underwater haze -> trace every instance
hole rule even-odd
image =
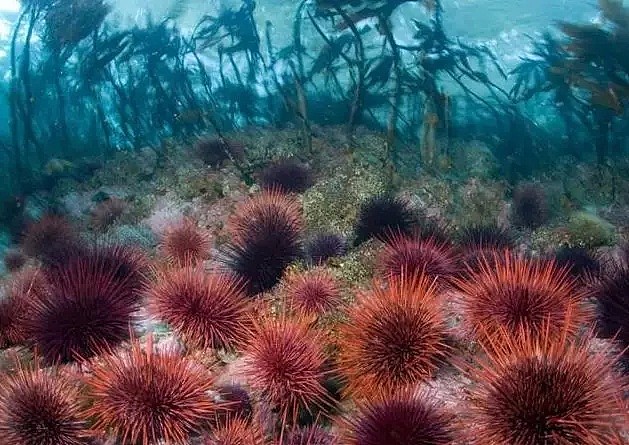
[[[205,445],[228,444],[273,445],[580,445],[629,444],[629,2],[615,0],[0,0],[0,445]]]

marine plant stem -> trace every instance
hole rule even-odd
[[[24,130],[24,154],[27,155],[29,142],[34,145],[40,166],[45,163],[45,155],[41,146],[38,142],[35,136],[33,127],[34,111],[34,104],[36,99],[33,94],[32,89],[30,75],[30,45],[35,25],[39,17],[39,12],[36,8],[31,8],[28,28],[22,53],[22,59],[20,64],[19,77],[23,86],[25,99],[22,110]]]
[[[296,12],[293,27],[293,43],[297,61],[297,69],[292,62],[289,64],[294,74],[295,80],[295,84],[297,95],[297,102],[299,114],[302,121],[303,140],[309,152],[312,152],[312,143],[311,130],[308,118],[307,104],[307,100],[304,88],[304,81],[306,78],[303,57],[303,49],[301,38],[302,12],[308,0],[302,0],[299,5]]]
[[[18,110],[18,86],[16,54],[16,43],[18,34],[23,20],[27,13],[27,10],[23,10],[19,16],[12,34],[10,49],[11,71],[10,92],[9,96],[10,114],[10,124],[12,143],[12,152],[14,163],[14,180],[17,191],[21,190],[22,181],[23,175],[22,155],[19,139]]]
[[[70,148],[70,140],[66,117],[66,104],[64,92],[61,83],[64,62],[61,56],[61,48],[54,48],[52,53],[56,74],[54,77],[53,81],[58,103],[58,118],[61,135],[61,152],[63,156],[67,158],[71,151]]]
[[[356,41],[355,45],[356,59],[356,63],[358,74],[358,80],[356,85],[348,123],[348,135],[352,135],[356,124],[357,118],[361,112],[364,100],[366,72],[366,56],[362,37],[354,23],[348,15],[341,8],[337,7],[336,10],[346,22],[354,36]]]
[[[387,176],[391,184],[393,183],[394,167],[392,157],[397,135],[398,110],[402,92],[401,83],[402,76],[401,57],[399,48],[396,42],[390,26],[386,17],[380,17],[380,25],[386,40],[392,51],[394,74],[395,72],[394,87],[391,99],[391,107],[388,120],[387,131],[385,169],[387,170]]]

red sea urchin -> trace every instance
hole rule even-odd
[[[27,255],[38,258],[45,263],[55,263],[59,257],[64,258],[67,254],[78,246],[79,242],[79,236],[77,231],[66,218],[56,215],[48,214],[43,216],[40,220],[29,225],[26,230],[21,243],[24,251]]]
[[[430,401],[426,395],[414,392],[410,390],[404,390],[390,397],[381,397],[368,402],[359,404],[358,413],[349,419],[346,434],[346,445],[406,445],[415,444],[448,445],[455,444],[458,434],[453,416],[435,403]]]
[[[133,323],[133,313],[138,309],[139,276],[132,263],[119,264],[120,257],[112,256],[112,251],[105,248],[96,248],[88,252],[83,252],[45,271],[47,286],[45,291],[36,293],[31,303],[32,312],[26,322],[30,340],[47,363],[66,362],[72,361],[80,357],[86,359],[97,353],[100,348],[114,346],[128,338]]]
[[[265,440],[264,435],[261,429],[258,425],[252,425],[246,420],[240,418],[231,419],[224,424],[217,427],[203,437],[201,441],[201,445],[265,445]]]
[[[522,328],[534,336],[541,333],[541,328],[547,321],[551,322],[551,334],[561,332],[565,329],[574,335],[582,324],[591,319],[591,314],[583,305],[587,293],[568,273],[565,268],[560,268],[552,261],[525,258],[506,251],[498,260],[490,262],[484,259],[478,272],[471,272],[469,277],[456,280],[456,284],[460,291],[459,296],[464,325],[469,332],[482,341],[502,330],[517,336]]]
[[[316,268],[300,273],[295,273],[287,278],[285,292],[288,306],[293,310],[300,314],[308,316],[312,315],[319,316],[337,307],[341,301],[340,296],[340,290],[335,278],[327,270],[320,268]]]
[[[340,441],[338,437],[317,424],[306,427],[295,428],[284,435],[275,445],[340,445]]]
[[[92,403],[85,413],[95,421],[93,429],[110,431],[121,445],[147,445],[165,442],[175,444],[185,444],[192,434],[198,432],[214,412],[216,408],[209,393],[212,387],[213,380],[205,368],[169,349],[154,352],[152,337],[148,337],[145,347],[135,340],[129,349],[106,353],[100,359],[87,379],[88,394]]]
[[[445,343],[446,323],[442,309],[442,297],[434,283],[434,279],[424,274],[392,278],[385,287],[376,284],[371,291],[360,296],[349,312],[349,320],[341,329],[339,364],[341,372],[347,379],[346,392],[357,397],[370,396],[376,394],[390,394],[397,390],[429,379],[447,354],[448,348]]]
[[[91,214],[91,224],[94,229],[104,232],[118,221],[125,213],[128,209],[129,205],[125,200],[115,197],[109,197],[96,205]]]
[[[30,303],[35,296],[45,291],[47,287],[43,274],[37,269],[24,269],[13,276],[4,286],[0,295],[0,349],[24,343],[27,338],[26,322],[30,313]]]
[[[385,240],[385,245],[378,258],[378,268],[382,276],[389,278],[398,277],[404,274],[410,275],[424,273],[437,280],[441,284],[448,284],[458,270],[457,257],[448,243],[436,241],[432,238],[423,239],[419,237],[405,235],[399,232],[390,234]]]
[[[591,335],[587,335],[579,341],[571,337],[571,333],[565,330],[560,336],[551,335],[547,324],[542,334],[536,338],[525,334],[523,338],[515,338],[507,332],[489,348],[485,349],[487,357],[478,361],[478,366],[469,371],[473,383],[468,423],[474,425],[471,436],[474,444],[483,445],[492,443],[523,445],[536,444],[559,445],[600,445],[616,443],[620,429],[627,425],[627,414],[622,398],[627,388],[626,381],[613,373],[614,359],[608,355],[608,351],[593,352],[588,345]]]
[[[253,390],[274,407],[279,408],[281,419],[287,422],[295,421],[300,410],[309,411],[314,408],[324,408],[331,404],[324,385],[326,374],[324,368],[326,359],[322,337],[304,321],[299,319],[291,320],[284,318],[274,319],[269,316],[257,322],[250,336],[250,344],[245,353],[245,373]]]
[[[17,372],[10,376],[4,376],[0,382],[0,443],[5,445],[87,445],[87,424],[82,420],[79,398],[79,390],[72,382],[50,369],[38,370],[19,368]]]
[[[240,282],[229,275],[209,274],[199,267],[183,267],[185,268],[167,270],[158,276],[156,283],[148,290],[149,310],[172,328],[186,343],[198,348],[233,348],[243,342],[249,325],[248,301],[243,292],[243,287]]]
[[[237,207],[229,222],[228,229],[230,234],[234,240],[240,240],[247,237],[250,231],[259,224],[267,220],[273,215],[277,215],[278,219],[285,221],[286,226],[293,228],[298,231],[302,231],[304,226],[300,204],[294,197],[283,194],[280,190],[274,189],[267,189],[253,196]]]
[[[199,228],[196,222],[190,218],[186,218],[181,221],[167,228],[163,236],[159,247],[161,251],[171,263],[178,265],[194,265],[206,259],[209,253],[211,244],[209,234]]]

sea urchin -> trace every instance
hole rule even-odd
[[[169,261],[177,265],[192,265],[204,260],[208,256],[211,244],[209,235],[198,227],[197,223],[190,218],[186,218],[168,227],[162,237],[159,248]]]
[[[230,233],[233,239],[224,246],[222,261],[230,271],[246,282],[248,294],[253,295],[269,290],[278,283],[289,264],[302,256],[302,245],[301,240],[303,224],[301,218],[301,214],[297,201],[276,191],[266,191],[248,200],[238,209],[230,222]]]
[[[388,394],[429,379],[449,350],[445,343],[446,324],[442,308],[442,297],[434,283],[434,279],[424,274],[392,278],[385,287],[375,284],[373,290],[360,296],[354,306],[350,309],[348,322],[341,328],[341,337],[339,361],[340,370],[347,379],[347,392],[358,397],[384,393]]]
[[[565,269],[559,267],[552,261],[525,258],[505,251],[499,260],[489,261],[485,259],[478,272],[470,272],[470,276],[455,281],[459,289],[460,305],[465,326],[469,332],[482,341],[492,336],[497,332],[505,330],[515,336],[520,334],[523,329],[533,335],[541,333],[541,329],[547,321],[551,322],[551,332],[561,332],[565,329],[574,334],[583,323],[590,320],[591,314],[583,305],[587,292],[570,277]]]
[[[612,444],[616,441],[621,425],[626,425],[626,414],[622,399],[625,383],[611,371],[615,361],[604,351],[593,352],[588,345],[590,334],[579,340],[572,339],[565,330],[561,336],[550,335],[548,329],[544,329],[542,335],[537,338],[527,335],[523,338],[514,338],[507,331],[493,349],[486,349],[487,359],[479,359],[478,367],[469,371],[473,384],[469,423],[478,426],[473,435],[475,439],[474,444],[482,445],[493,443],[523,445],[527,444],[570,445]]]
[[[82,417],[78,388],[67,379],[50,369],[41,370],[25,369],[20,367],[16,373],[10,376],[4,376],[0,384],[0,442],[4,445],[86,445],[87,426]]]
[[[102,248],[67,259],[64,263],[45,271],[47,287],[44,291],[34,293],[31,305],[32,312],[26,322],[29,338],[47,363],[68,362],[80,358],[87,359],[97,353],[100,348],[114,346],[127,339],[132,328],[133,316],[138,307],[139,277],[129,263],[122,269],[117,257],[112,257],[109,249]]]
[[[243,287],[240,282],[228,275],[216,274],[209,274],[199,267],[185,267],[178,269],[170,269],[159,275],[157,281],[148,291],[149,306],[151,311],[160,319],[166,322],[186,343],[199,348],[231,348],[241,343],[244,339],[248,324],[248,302],[243,292]]]
[[[302,193],[308,189],[313,183],[313,177],[310,169],[305,165],[292,158],[284,158],[276,161],[264,168],[260,175],[260,184],[263,189],[278,189],[286,193]]]
[[[181,356],[173,350],[165,349],[159,352],[153,352],[153,339],[149,337],[145,347],[135,340],[129,350],[109,351],[103,355],[87,380],[88,395],[93,402],[86,413],[95,420],[94,429],[111,431],[122,445],[146,445],[158,443],[186,443],[192,433],[197,432],[216,409],[209,393],[212,387],[213,379],[203,367]]]
[[[293,274],[287,278],[285,291],[287,302],[289,307],[302,315],[314,315],[318,316],[337,307],[340,302],[340,290],[336,281],[332,274],[320,267],[300,273]]]
[[[389,232],[400,232],[403,234],[410,234],[412,228],[417,225],[418,219],[409,206],[407,202],[400,198],[387,194],[374,196],[361,204],[358,214],[354,229],[355,235],[355,245],[359,245],[371,238],[383,240]]]
[[[274,407],[278,407],[282,419],[287,422],[295,421],[301,409],[308,411],[314,408],[322,408],[328,405],[328,397],[324,385],[325,373],[324,369],[325,357],[322,340],[317,332],[310,328],[307,323],[299,319],[290,320],[283,317],[276,319],[266,317],[262,320],[258,321],[250,337],[250,344],[246,351],[246,359],[245,372],[254,391]]]
[[[358,413],[348,420],[347,439],[347,445],[404,445],[415,444],[448,445],[455,443],[456,429],[453,416],[435,403],[429,401],[425,394],[416,393],[410,390],[404,390],[390,397],[382,397],[359,405]]]
[[[448,243],[438,241],[432,238],[425,239],[400,233],[393,233],[385,238],[385,245],[378,258],[378,268],[382,276],[387,278],[398,277],[404,274],[410,275],[424,273],[438,280],[439,284],[447,285],[458,271],[457,256]]]

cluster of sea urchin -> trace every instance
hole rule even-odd
[[[418,216],[404,200],[386,194],[364,202],[354,229],[354,247],[334,233],[311,237],[303,256],[302,240],[305,229],[294,181],[290,169],[277,173],[274,184],[240,203],[226,228],[229,239],[219,251],[218,262],[206,261],[211,244],[209,235],[191,218],[177,222],[166,230],[155,259],[129,246],[80,244],[78,232],[63,218],[50,216],[31,228],[22,248],[34,258],[5,285],[0,305],[0,348],[27,347],[38,356],[33,370],[19,367],[0,377],[0,443],[82,445],[110,442],[125,445],[199,443],[205,445],[311,445],[504,444],[619,444],[627,425],[625,392],[628,386],[606,348],[591,348],[592,334],[580,335],[594,317],[587,300],[594,296],[598,305],[599,334],[627,347],[627,269],[623,261],[609,272],[601,268],[594,274],[582,252],[564,252],[555,259],[532,258],[515,253],[514,237],[507,230],[495,225],[469,227],[454,238],[440,225]],[[376,276],[369,289],[359,289],[343,275],[344,262],[326,261],[354,249],[375,261]],[[165,325],[171,343],[149,334],[146,342],[136,339],[136,319],[146,313]],[[459,399],[457,391],[438,382],[446,374],[454,385],[467,386],[469,397]],[[461,349],[472,355],[470,364],[460,360]],[[588,265],[586,274],[575,272],[581,263]]]

